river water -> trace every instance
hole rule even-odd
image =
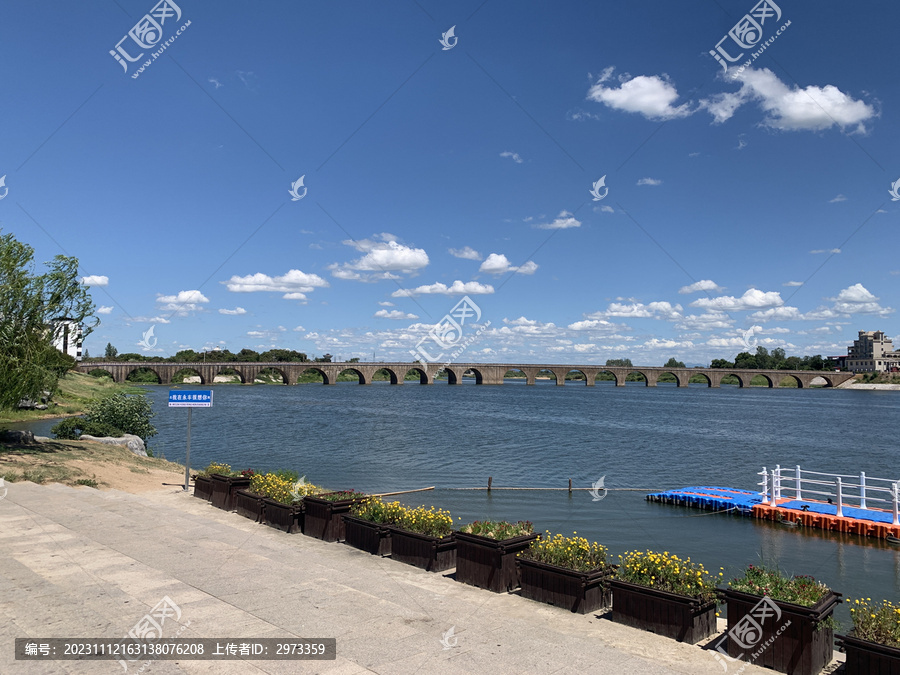
[[[441,506],[463,521],[488,518],[533,521],[537,530],[578,534],[607,545],[614,556],[636,548],[674,552],[732,576],[748,564],[771,563],[792,574],[811,574],[847,596],[897,599],[900,594],[900,547],[851,535],[792,529],[764,521],[645,502],[646,492],[703,484],[754,489],[762,467],[788,466],[833,473],[900,479],[895,426],[900,416],[900,393],[888,391],[813,390],[659,385],[652,389],[635,382],[619,388],[608,382],[525,385],[523,381],[507,380],[503,386],[476,386],[468,380],[462,386],[375,383],[371,385],[215,386],[214,407],[193,411],[191,466],[202,467],[213,460],[260,470],[294,468],[312,482],[329,488],[384,492],[434,486],[437,490],[402,497],[404,503]],[[158,416],[153,420],[160,433],[149,442],[158,455],[184,462],[187,410],[167,408],[167,386],[147,387]],[[638,488],[642,491],[611,491],[599,502],[586,491],[477,491],[456,489],[486,486],[489,475],[495,486],[558,488],[588,487],[604,476],[606,488]],[[848,627],[846,606],[835,615]],[[30,426],[46,434],[47,424]]]

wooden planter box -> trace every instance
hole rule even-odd
[[[453,533],[457,544],[456,563],[456,580],[468,584],[495,592],[510,592],[519,586],[519,578],[516,557],[519,552],[529,547],[539,534],[528,534],[504,540],[497,540],[477,535],[457,532]]]
[[[846,662],[844,668],[845,675],[900,675],[900,649],[858,638],[852,634],[846,635],[837,635],[837,644],[846,652]]]
[[[763,597],[722,588],[719,595],[727,601],[727,618],[728,628],[727,639],[729,656],[751,661],[756,665],[795,675],[816,675],[833,659],[833,627],[823,627],[817,631],[820,623],[831,616],[837,604],[841,603],[840,594],[831,591],[815,608],[779,601],[771,601],[781,612],[780,618],[775,614],[775,610],[767,605],[751,613]],[[743,645],[737,642],[744,633],[739,629],[752,621],[755,630],[751,636],[759,640],[742,639]],[[760,609],[767,610],[768,614],[762,617]]]
[[[391,535],[391,558],[432,572],[438,572],[453,568],[456,563],[456,542],[452,534],[442,538],[424,535],[404,530],[390,525]]]
[[[392,548],[391,530],[387,524],[376,523],[348,515],[342,515],[345,526],[345,543],[374,555],[386,556],[391,554]]]
[[[345,526],[342,516],[349,513],[351,506],[359,500],[353,499],[331,501],[317,497],[307,496],[303,499],[304,511],[304,526],[303,533],[309,536],[329,542],[343,541],[345,537]]]
[[[612,596],[612,621],[648,631],[690,644],[695,644],[716,632],[716,600],[701,602],[698,598],[680,595],[643,586],[617,579],[611,579],[610,584]]]
[[[238,514],[262,524],[265,520],[265,508],[264,499],[262,496],[247,489],[241,489],[236,491],[235,496],[235,510]]]
[[[212,479],[207,476],[194,476],[194,489],[193,496],[209,501],[210,501],[212,493]]]
[[[523,597],[564,608],[576,613],[587,614],[610,606],[609,581],[617,568],[613,565],[588,572],[580,572],[520,557],[518,559],[521,593]]]
[[[263,499],[265,512],[265,524],[271,527],[290,533],[303,532],[303,504],[284,504],[267,497]]]
[[[218,474],[211,474],[210,477],[212,481],[212,495],[210,501],[213,506],[228,511],[233,511],[236,491],[241,489],[245,489],[249,487],[250,479],[243,477],[235,477],[225,476]]]

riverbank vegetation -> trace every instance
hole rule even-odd
[[[141,394],[147,390],[134,386],[114,383],[110,377],[99,378],[76,372],[70,371],[58,380],[57,387],[47,410],[9,409],[0,411],[0,425],[16,422],[24,422],[57,417],[66,417],[83,414],[92,401],[117,393],[132,394]]]

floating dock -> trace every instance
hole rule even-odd
[[[799,526],[842,532],[885,539],[889,537],[900,538],[900,525],[896,524],[893,512],[874,508],[854,508],[843,504],[839,516],[837,504],[808,499],[766,498],[764,493],[725,487],[696,486],[648,494],[646,498],[650,501],[672,504],[712,511],[730,512],[776,522],[788,521]]]

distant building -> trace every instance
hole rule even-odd
[[[848,349],[848,354],[843,360],[843,367],[854,372],[887,372],[900,370],[900,351],[894,350],[891,339],[886,337],[882,331],[859,331],[858,337]]]
[[[80,324],[66,317],[62,317],[54,320],[52,323],[53,337],[53,344],[59,351],[72,357],[78,361],[82,361],[82,343],[83,337],[82,328]]]

